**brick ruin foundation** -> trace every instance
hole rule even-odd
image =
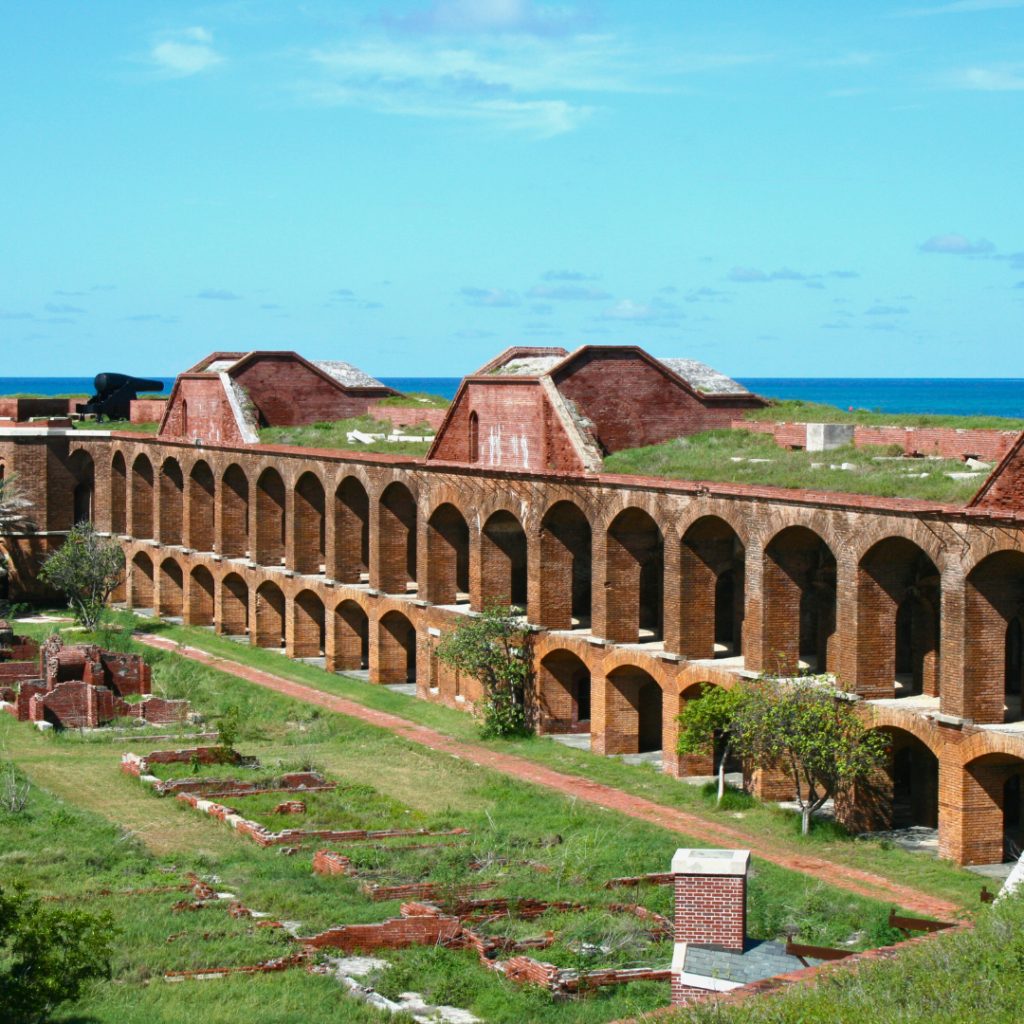
[[[841,687],[859,696],[866,724],[888,736],[891,761],[839,809],[858,831],[920,825],[938,829],[939,854],[966,865],[998,863],[1024,846],[1024,440],[1018,439],[967,506],[816,491],[603,474],[593,453],[628,446],[640,409],[643,440],[703,428],[743,395],[701,400],[678,374],[632,348],[564,356],[541,349],[537,371],[468,377],[427,458],[272,446],[179,433],[171,409],[158,436],[86,434],[30,424],[0,437],[0,465],[27,483],[36,529],[6,538],[13,592],[38,593],[37,566],[77,519],[90,518],[124,547],[130,573],[116,601],[300,658],[322,658],[326,670],[360,673],[372,684],[415,684],[418,697],[468,711],[480,695],[479,684],[446,669],[433,654],[440,637],[469,612],[508,600],[522,606],[534,632],[535,700],[530,710],[539,732],[589,734],[593,752],[612,755],[661,752],[662,771],[674,776],[710,773],[712,760],[675,754],[678,711],[708,684],[727,687],[750,675],[787,666],[836,674]],[[782,799],[793,789],[785,776],[760,775],[750,785],[768,798]]]
[[[188,701],[164,699],[151,694],[151,669],[141,656],[108,652],[92,644],[65,645],[60,635],[53,635],[38,647],[26,637],[16,638],[21,642],[12,649],[12,653],[37,655],[37,660],[11,660],[0,663],[0,706],[20,721],[43,723],[59,728],[99,728],[118,718],[127,718],[151,725],[177,725],[187,720],[192,710]],[[142,697],[137,701],[128,701],[127,697]]]

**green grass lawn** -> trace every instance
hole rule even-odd
[[[662,444],[613,453],[604,459],[604,471],[611,473],[792,488],[871,495],[881,497],[913,498],[956,505],[966,503],[984,482],[984,474],[965,480],[952,480],[946,473],[965,471],[960,460],[911,459],[894,458],[902,453],[897,447],[846,446],[827,452],[790,451],[779,447],[772,436],[747,431],[721,429],[672,440]],[[849,471],[838,468],[845,463],[856,467]]]
[[[377,402],[377,406],[434,408],[447,409],[452,401],[439,395],[423,392],[410,392],[404,395],[388,397]]]
[[[306,426],[288,427],[269,427],[259,430],[260,444],[335,449],[357,452],[376,452],[399,455],[425,456],[430,446],[430,442],[390,442],[381,440],[366,444],[347,440],[347,432],[356,430],[366,433],[391,433],[392,427],[390,420],[379,420],[367,415],[343,420],[318,423]],[[422,436],[418,427],[406,427],[402,431],[413,436]],[[422,429],[423,433],[431,432],[431,428],[423,424]]]
[[[158,741],[123,744],[88,742],[72,731],[57,737],[0,715],[0,750],[34,783],[29,810],[0,821],[0,880],[22,880],[42,896],[178,884],[190,870],[277,920],[300,922],[301,935],[342,924],[382,920],[398,913],[399,903],[373,902],[360,890],[362,880],[380,883],[496,881],[492,894],[577,902],[594,910],[515,925],[521,938],[561,928],[552,956],[567,965],[604,935],[611,962],[667,964],[671,947],[650,940],[625,917],[601,908],[635,899],[657,912],[671,913],[671,889],[647,887],[637,895],[600,888],[609,877],[665,870],[676,847],[689,845],[686,836],[577,801],[396,737],[389,731],[285,697],[170,652],[144,650],[154,669],[154,690],[190,698],[212,725],[235,708],[242,724],[237,749],[258,757],[267,773],[299,766],[318,770],[347,787],[332,794],[307,794],[307,816],[255,815],[290,827],[304,816],[370,829],[405,824],[437,830],[466,827],[470,837],[436,837],[434,850],[399,850],[397,842],[337,846],[356,862],[363,877],[317,877],[310,872],[315,842],[290,857],[260,848],[227,826],[173,798],[159,798],[141,780],[120,771],[119,754],[124,747],[141,753],[175,744]],[[287,949],[278,930],[249,934],[250,921],[230,919],[221,905],[178,916],[168,910],[180,895],[152,896],[107,898],[121,925],[113,982],[100,984],[78,1008],[53,1018],[66,1023],[134,1020],[275,1022],[289,1020],[356,1021],[380,1019],[343,995],[339,985],[299,969],[278,977],[169,985],[159,978],[161,971],[247,964]],[[606,989],[582,1002],[555,1003],[547,993],[511,984],[463,954],[442,950],[411,950],[387,955],[393,966],[379,978],[382,991],[415,989],[438,1001],[451,1000],[495,1024],[529,1021],[599,1024],[667,1004],[668,985],[646,983]],[[804,941],[822,944],[881,942],[887,908],[755,858],[750,888],[749,932],[767,938],[795,925]],[[319,672],[327,688],[395,698],[392,693]],[[634,783],[650,798],[663,782],[679,791],[689,788],[651,773],[635,772]],[[547,759],[556,745],[539,740],[504,747]],[[226,800],[244,813],[284,797],[266,795]],[[445,712],[459,732],[476,730],[468,716]],[[277,657],[269,664],[282,675],[303,667]],[[447,711],[405,698],[400,706],[421,712]],[[188,640],[217,637],[187,629]],[[593,763],[633,772],[611,761],[593,759]],[[113,633],[121,647],[131,647],[130,637]],[[229,993],[239,994],[239,1007],[233,1012]]]
[[[870,426],[943,427],[967,429],[1019,430],[1024,429],[1024,419],[993,416],[965,416],[934,414],[895,414],[859,409],[852,412],[830,405],[792,399],[772,399],[769,407],[744,412],[743,419],[769,421],[834,423],[852,423]]]
[[[159,423],[155,422],[143,423],[132,423],[126,420],[119,420],[98,422],[94,420],[87,421],[73,421],[73,426],[75,430],[116,431],[126,431],[152,434],[156,434],[159,429]]]

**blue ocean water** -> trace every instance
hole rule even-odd
[[[769,397],[799,399],[857,409],[878,410],[891,413],[926,413],[968,415],[992,415],[1024,418],[1024,379],[828,378],[739,378],[752,391]],[[93,393],[92,377],[0,377],[0,394],[27,393],[50,395],[66,393]],[[401,378],[381,377],[383,382],[400,391],[420,391],[453,398],[462,378]],[[164,394],[169,394],[174,378],[152,378],[164,381]]]

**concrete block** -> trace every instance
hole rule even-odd
[[[847,424],[807,423],[807,440],[806,451],[827,451],[835,449],[843,445],[852,444],[854,440],[855,424]]]

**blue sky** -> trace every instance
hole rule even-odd
[[[316,358],[340,358],[385,376],[459,376],[510,344],[639,344],[657,355],[698,358],[736,376],[1021,376],[1024,303],[1024,0],[891,0],[542,3],[529,0],[242,0],[220,3],[46,2],[5,4],[0,25],[0,334],[6,375],[76,375],[110,369],[170,376],[213,349],[285,348]]]

